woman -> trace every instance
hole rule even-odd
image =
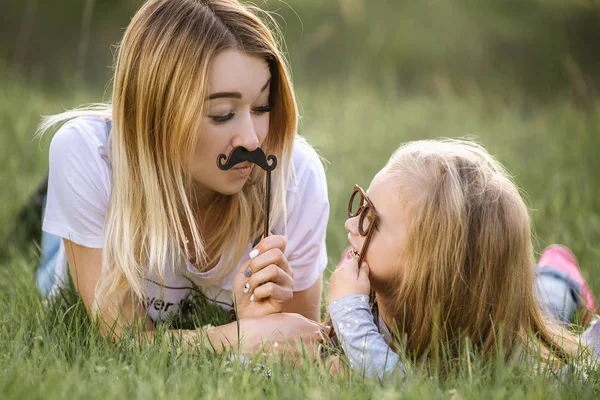
[[[40,133],[66,120],[53,139],[50,148],[50,174],[43,231],[63,238],[56,263],[54,292],[62,285],[69,274],[86,306],[105,332],[118,339],[120,332],[140,318],[150,338],[154,322],[177,310],[192,284],[227,308],[234,308],[240,323],[240,336],[235,322],[208,330],[208,338],[215,349],[242,346],[242,350],[252,348],[266,338],[274,340],[289,332],[307,338],[319,338],[319,319],[322,273],[326,265],[325,232],[329,210],[324,172],[317,154],[305,141],[296,137],[297,109],[286,63],[268,27],[257,17],[255,9],[233,0],[150,0],[137,12],[126,31],[118,52],[111,104],[94,106],[47,118],[40,127]],[[279,160],[272,181],[270,233],[253,249],[252,243],[259,238],[264,217],[265,172],[246,161],[225,172],[217,167],[217,158],[239,147],[254,152],[258,147]],[[199,333],[192,331],[189,339],[200,338]]]

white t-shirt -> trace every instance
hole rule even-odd
[[[48,193],[43,230],[89,248],[102,248],[104,240],[103,232],[111,188],[111,170],[108,148],[109,129],[104,119],[93,117],[81,117],[68,122],[55,134],[50,146],[50,161]],[[293,150],[293,159],[295,174],[288,185],[286,225],[281,217],[272,232],[285,235],[287,240],[285,255],[294,272],[294,291],[301,291],[310,287],[326,267],[328,261],[325,242],[326,229],[329,213],[326,179],[322,164],[315,151],[305,143],[296,139]],[[219,301],[222,306],[229,308],[233,304],[231,293],[234,275],[247,260],[252,244],[248,243],[247,250],[242,258],[226,277],[217,283],[207,284],[225,265],[226,255],[222,255],[221,260],[211,271],[201,272],[191,265],[166,269],[168,273],[163,287],[146,278],[146,291],[149,316],[154,320],[171,312],[177,311],[181,301],[188,296],[192,283],[201,288],[208,297]],[[52,293],[56,293],[68,276],[67,259],[64,247],[61,242],[56,268],[56,278]]]

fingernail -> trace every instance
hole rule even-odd
[[[253,293],[250,298],[250,301],[253,302],[255,297]]]
[[[250,269],[251,268],[247,268],[244,272],[244,276],[248,278],[249,277],[251,276],[252,272]]]
[[[250,289],[250,285],[249,282],[247,282],[244,287],[243,289],[244,293],[248,293]]]
[[[259,250],[257,249],[253,249],[255,250],[252,250],[249,254],[250,259],[253,259],[258,256],[259,252]]]
[[[325,326],[325,327],[327,330],[331,330],[331,326],[327,326],[329,325]]]

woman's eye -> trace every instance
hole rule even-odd
[[[252,110],[255,114],[260,115],[272,111],[272,106],[268,105],[263,106],[257,107]]]
[[[218,123],[222,123],[232,119],[235,114],[231,112],[225,115],[215,116],[209,116],[214,122]]]

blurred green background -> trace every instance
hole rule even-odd
[[[600,278],[593,273],[600,265],[600,224],[599,185],[600,115],[597,100],[600,81],[600,0],[423,0],[419,1],[363,0],[272,0],[256,3],[275,14],[285,38],[302,115],[301,130],[329,162],[327,169],[332,210],[328,236],[329,252],[332,266],[346,243],[343,221],[347,195],[354,182],[365,186],[401,142],[420,138],[469,136],[478,139],[514,173],[530,204],[537,234],[537,250],[552,242],[564,242],[574,249],[594,287],[600,291]],[[47,169],[47,138],[38,143],[31,138],[41,115],[49,115],[83,103],[109,100],[114,49],[141,0],[64,0],[48,2],[36,0],[3,0],[0,28],[0,180],[2,184],[0,220],[1,253],[12,259],[25,256],[35,260],[35,247],[22,240],[37,232],[23,232],[24,222],[16,217]]]
[[[507,85],[539,98],[555,97],[559,92],[582,96],[592,95],[597,87],[600,68],[598,41],[600,37],[600,3],[596,0],[423,0],[417,1],[367,0],[268,0],[257,4],[278,14],[287,42],[298,83],[327,81],[357,74],[374,84],[388,85],[392,79],[397,90],[410,91],[435,88],[443,81],[463,90],[473,84],[502,92],[508,91]],[[49,2],[37,0],[4,0],[0,28],[0,57],[8,69],[17,70],[22,75],[61,85],[75,77],[88,84],[102,84],[109,79],[112,60],[112,46],[118,42],[130,18],[142,2],[138,0],[60,0]]]

